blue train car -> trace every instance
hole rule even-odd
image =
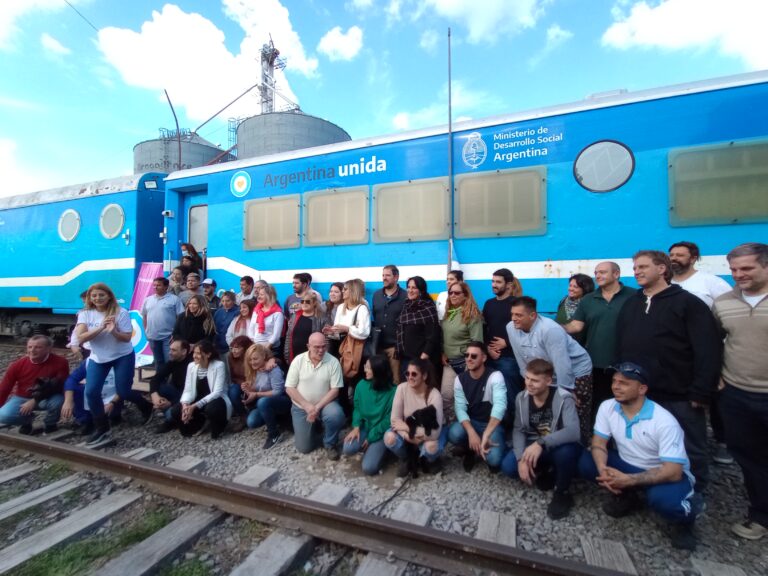
[[[71,186],[0,199],[0,251],[3,255],[3,265],[0,271],[0,334],[28,335],[37,330],[64,333],[72,324],[73,316],[82,306],[79,295],[93,282],[102,281],[111,286],[120,300],[129,304],[140,262],[162,262],[162,244],[160,240],[164,199],[164,173],[147,173]]]
[[[580,271],[591,275],[596,262],[607,259],[619,261],[626,282],[632,285],[631,255],[640,248],[667,249],[671,243],[684,239],[698,243],[704,255],[700,268],[726,276],[725,253],[738,243],[765,239],[768,231],[768,73],[760,72],[654,90],[592,97],[573,104],[457,124],[450,135],[445,127],[349,142],[172,173],[166,180],[166,242],[164,256],[168,267],[178,260],[180,242],[188,240],[207,250],[209,275],[223,288],[237,288],[239,275],[249,274],[275,284],[284,298],[295,271],[310,271],[316,288],[324,292],[330,282],[359,276],[373,289],[380,285],[381,265],[396,263],[403,279],[416,273],[427,278],[431,292],[441,291],[448,263],[458,261],[480,302],[491,296],[489,279],[496,268],[509,267],[521,280],[525,292],[538,298],[544,311],[553,311],[566,290],[568,276]]]

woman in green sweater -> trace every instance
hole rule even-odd
[[[451,285],[448,292],[448,306],[442,322],[443,349],[442,358],[443,370],[440,389],[443,400],[443,407],[445,419],[444,425],[452,422],[455,416],[453,395],[454,383],[456,376],[465,370],[465,362],[464,353],[469,342],[476,341],[482,342],[484,338],[483,331],[483,318],[468,284],[462,281]]]
[[[344,439],[343,448],[344,455],[351,456],[363,450],[362,470],[367,475],[376,475],[381,470],[387,450],[383,440],[384,433],[389,429],[393,398],[396,391],[388,358],[384,355],[375,355],[370,357],[364,366],[365,379],[361,380],[355,388],[352,424],[353,428]]]

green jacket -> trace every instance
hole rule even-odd
[[[354,397],[354,409],[352,421],[352,426],[366,430],[369,445],[382,439],[385,432],[391,427],[391,417],[392,405],[396,390],[394,385],[382,393],[374,390],[371,381],[363,379],[356,386]]]

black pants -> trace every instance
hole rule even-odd
[[[707,447],[706,408],[693,408],[688,400],[680,401],[662,401],[658,403],[672,413],[684,431],[684,439],[685,449],[690,462],[691,471],[696,480],[695,491],[702,492],[709,483],[709,455]]]
[[[604,368],[595,367],[593,370],[592,417],[592,426],[599,407],[602,402],[613,398],[612,387],[611,389],[613,373]]]
[[[201,430],[207,420],[210,426],[211,436],[215,438],[221,435],[227,424],[227,408],[226,403],[223,398],[217,398],[207,404],[201,409],[196,409],[191,420],[186,423],[182,423],[182,407],[180,403],[174,405],[171,409],[171,420],[179,429],[182,436],[189,437]]]

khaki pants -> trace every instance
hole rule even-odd
[[[387,356],[392,372],[393,378],[393,382],[399,382],[400,376],[400,362],[396,355],[396,349],[393,345],[393,347],[384,348],[380,348],[379,353],[383,353]]]
[[[444,365],[440,389],[443,402],[443,411],[445,424],[448,424],[455,420],[454,397],[454,386],[457,375],[450,365]]]

